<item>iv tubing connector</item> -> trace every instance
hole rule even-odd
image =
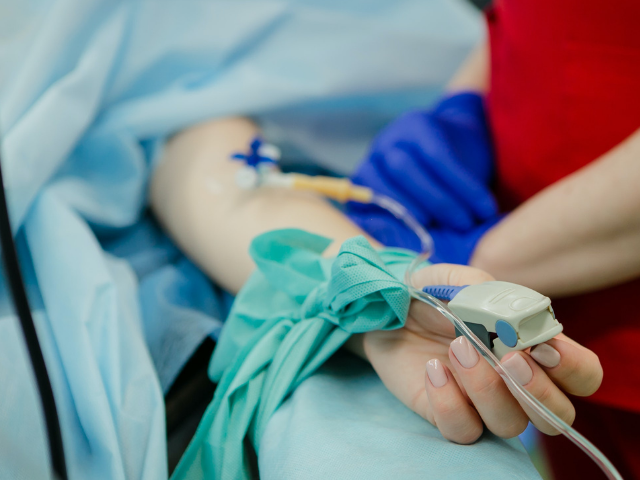
[[[355,185],[346,178],[338,178],[322,176],[310,176],[299,174],[291,174],[292,182],[292,188],[298,190],[309,190],[317,192],[327,197],[342,203],[353,201],[361,203],[371,203],[373,196],[372,190],[366,187]]]

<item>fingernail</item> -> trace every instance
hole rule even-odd
[[[438,359],[433,359],[428,361],[426,365],[426,372],[430,382],[435,388],[439,388],[443,386],[448,382],[448,378],[443,365]]]
[[[503,365],[513,377],[520,382],[521,385],[525,385],[529,383],[533,376],[533,372],[531,368],[525,359],[519,354],[515,354],[501,364]]]
[[[551,368],[557,366],[560,362],[561,357],[559,352],[554,348],[546,343],[542,343],[533,348],[530,352],[530,355],[540,364],[546,367]]]
[[[475,349],[465,337],[462,336],[457,338],[451,343],[451,347],[455,356],[461,365],[466,368],[472,368],[478,363],[478,354]]]

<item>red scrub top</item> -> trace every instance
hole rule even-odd
[[[511,209],[546,187],[588,164],[621,142],[640,127],[640,0],[498,0],[487,16],[490,36],[491,78],[487,107],[495,144],[498,178],[498,196],[504,208]],[[604,379],[601,389],[589,400],[634,412],[640,412],[640,279],[591,294],[553,301],[555,312],[565,328],[565,333],[597,353],[604,368]]]

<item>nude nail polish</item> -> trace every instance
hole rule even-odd
[[[531,381],[533,376],[533,372],[531,368],[525,359],[519,354],[515,354],[502,363],[503,365],[513,377],[521,383],[521,385],[526,385]]]
[[[455,356],[461,365],[466,368],[472,368],[477,364],[479,357],[477,352],[475,349],[465,337],[460,336],[451,343],[451,348]]]
[[[443,386],[447,383],[448,379],[446,372],[443,365],[438,359],[433,359],[428,361],[426,365],[426,373],[428,378],[430,382],[435,388],[439,388]]]
[[[545,343],[543,343],[538,345],[531,350],[530,355],[540,364],[546,367],[551,368],[556,367],[560,362],[561,357],[559,352],[555,348]]]

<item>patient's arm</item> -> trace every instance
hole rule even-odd
[[[191,128],[173,137],[167,144],[162,161],[153,178],[151,186],[151,203],[155,214],[177,244],[204,270],[218,283],[230,291],[237,292],[254,268],[247,251],[251,240],[260,233],[277,228],[297,227],[335,239],[327,254],[337,253],[342,241],[358,234],[367,236],[370,243],[375,244],[364,232],[317,195],[294,191],[261,190],[257,192],[242,191],[235,184],[234,176],[241,163],[228,159],[232,153],[246,150],[250,141],[258,132],[257,127],[246,118],[229,118],[207,122]],[[484,41],[472,53],[449,84],[448,89],[486,91],[488,84],[488,46]]]
[[[151,189],[151,202],[154,213],[176,243],[217,283],[233,293],[237,292],[247,279],[254,267],[248,251],[251,240],[260,233],[279,228],[296,227],[335,239],[326,254],[335,254],[344,240],[364,233],[323,199],[314,194],[304,192],[263,188],[256,191],[244,191],[235,185],[235,173],[242,164],[229,158],[232,153],[246,151],[251,140],[258,132],[257,127],[245,118],[231,118],[211,121],[191,128],[173,137],[166,146],[162,160],[152,180]]]
[[[258,129],[245,119],[226,119],[209,122],[189,129],[170,140],[152,181],[151,192],[152,207],[163,226],[186,253],[218,283],[236,293],[247,279],[254,267],[248,253],[249,244],[257,234],[275,228],[298,227],[335,239],[327,254],[336,254],[344,239],[363,233],[344,216],[321,198],[300,192],[263,189],[245,193],[235,186],[234,175],[240,164],[229,160],[230,153],[245,150]],[[474,442],[482,432],[484,425],[498,435],[509,437],[520,433],[527,426],[528,417],[497,374],[484,359],[478,357],[473,348],[463,343],[455,348],[469,349],[462,365],[450,345],[454,339],[454,328],[432,309],[413,301],[405,328],[393,331],[372,332],[352,337],[350,348],[368,359],[388,389],[410,408],[436,425],[447,439],[462,443]],[[562,390],[578,395],[590,395],[599,385],[602,373],[597,356],[563,336],[547,342],[559,353],[546,356],[547,361],[563,359],[559,364],[545,367],[534,360],[535,356],[522,352],[509,355],[517,361],[527,389],[568,422],[573,420],[573,406]],[[469,267],[438,265],[418,271],[422,285],[439,283],[465,285],[492,279],[486,273]],[[437,366],[434,378],[425,382],[424,364],[428,361]]]

